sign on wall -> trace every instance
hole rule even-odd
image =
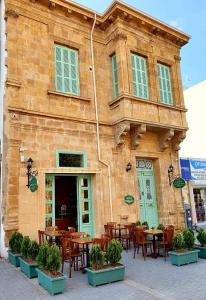
[[[177,188],[183,188],[185,185],[186,184],[184,179],[180,177],[176,177],[178,178],[174,179],[173,184],[174,187]]]
[[[134,203],[134,197],[131,195],[126,195],[124,198],[124,202],[129,205]]]

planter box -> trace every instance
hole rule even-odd
[[[173,251],[168,252],[172,264],[175,265],[179,266],[191,263],[197,262],[198,260],[198,256],[199,250],[193,250],[189,251],[180,253]]]
[[[37,273],[36,268],[37,270],[38,265],[36,264],[30,264],[24,260],[24,259],[20,257],[19,259],[20,263],[20,267],[22,272],[25,273],[26,276],[30,278],[33,278],[38,276]]]
[[[205,260],[206,256],[206,247],[203,247],[199,245],[195,245],[194,249],[199,250],[198,257],[200,258],[204,258]]]
[[[16,267],[19,267],[20,265],[20,263],[19,258],[22,256],[19,254],[14,254],[10,251],[12,250],[8,250],[8,254],[9,262]]]
[[[36,270],[38,275],[38,280],[39,284],[43,287],[52,295],[54,295],[58,293],[62,293],[64,292],[65,284],[65,277],[63,273],[61,277],[54,278],[50,277],[46,274],[37,268]]]
[[[88,274],[88,283],[93,286],[96,286],[117,281],[124,280],[125,272],[125,266],[121,265],[118,265],[118,266],[105,269],[97,270],[91,270],[91,268],[86,268],[86,270]]]

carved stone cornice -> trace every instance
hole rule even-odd
[[[179,62],[181,61],[181,57],[177,55],[174,55],[174,59]]]
[[[123,40],[127,40],[127,36],[125,32],[121,29],[117,29],[113,34],[111,38],[113,41]]]
[[[175,132],[175,134],[172,140],[172,147],[174,151],[179,151],[180,149],[180,144],[186,137],[186,131],[178,131],[180,132]]]
[[[7,10],[6,8],[5,15],[5,19],[7,19],[9,17],[18,18],[19,16],[19,14],[15,9],[9,8]]]
[[[131,128],[131,133],[130,131],[131,137],[131,149],[135,150],[139,145],[140,144],[140,140],[146,131],[146,124],[138,124],[140,125],[136,125],[136,126]]]
[[[160,135],[159,140],[160,138],[160,151],[162,151],[162,152],[169,147],[169,143],[174,136],[174,131],[173,129],[169,129],[165,131],[161,134]]]
[[[50,1],[49,2],[49,9],[52,9],[50,10],[54,9],[56,4],[54,3],[56,2]]]
[[[115,126],[115,138],[116,146],[122,146],[120,145],[124,144],[125,140],[125,136],[126,136],[130,129],[130,122],[126,121],[122,121],[124,122],[119,123],[116,125]]]

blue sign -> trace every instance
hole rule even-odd
[[[181,172],[181,176],[184,180],[189,181],[187,180],[191,180],[191,174],[190,165],[190,161],[187,159],[180,159]]]

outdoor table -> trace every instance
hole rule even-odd
[[[144,233],[148,235],[151,235],[153,239],[153,254],[152,256],[153,258],[157,258],[156,249],[156,242],[155,237],[163,234],[163,231],[162,230],[154,229],[148,229],[150,230],[145,230]]]
[[[60,239],[62,236],[64,232],[65,234],[66,230],[45,230],[45,236],[49,237],[50,240],[53,240],[53,238],[58,245],[60,243]]]
[[[89,267],[89,244],[93,243],[92,242],[92,238],[88,237],[84,237],[86,238],[81,238],[71,239],[70,241],[75,244],[82,245],[84,249],[84,245],[86,245],[86,258],[87,262],[86,263],[86,267]]]

